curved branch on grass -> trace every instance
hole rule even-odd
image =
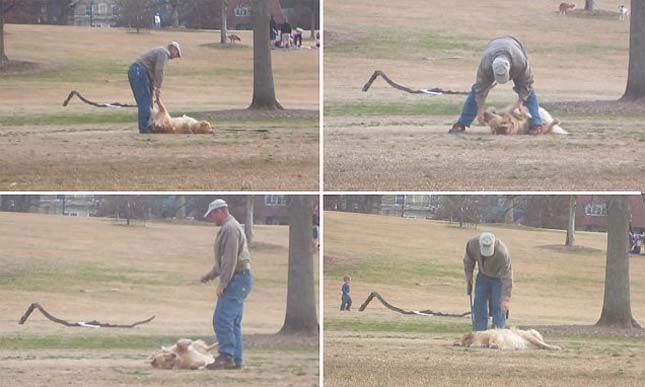
[[[457,95],[468,95],[470,92],[460,91],[446,90],[439,88],[435,88],[413,89],[395,82],[388,77],[383,71],[377,70],[372,75],[365,85],[363,86],[362,91],[367,92],[373,83],[379,76],[383,78],[388,84],[394,88],[408,93],[415,94],[421,94],[435,96],[446,94]]]
[[[439,312],[433,311],[429,309],[423,310],[408,311],[394,306],[389,303],[377,292],[371,292],[364,303],[360,306],[359,311],[364,311],[373,298],[377,298],[385,307],[393,311],[406,315],[436,316],[449,317],[464,317],[469,315],[472,313],[469,311],[464,313],[458,314]]]
[[[66,99],[63,103],[63,107],[67,106],[72,98],[72,97],[76,96],[82,101],[90,105],[102,108],[123,108],[121,107],[134,108],[138,106],[135,104],[125,104],[117,102],[107,103],[99,103],[91,101],[84,97],[77,91],[73,89],[70,93]]]
[[[39,303],[31,303],[19,321],[20,325],[24,324],[35,309],[37,309],[48,319],[56,323],[71,327],[108,328],[133,328],[139,325],[145,324],[153,320],[156,316],[151,316],[150,318],[130,324],[118,324],[104,323],[94,320],[90,321],[70,322],[66,320],[60,319],[47,312]]]

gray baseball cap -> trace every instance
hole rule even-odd
[[[168,47],[175,47],[177,49],[179,57],[182,57],[182,52],[179,43],[175,41],[169,43]]]
[[[206,217],[214,210],[224,207],[228,207],[227,203],[222,199],[216,199],[209,204],[207,212],[203,216]]]
[[[479,241],[480,251],[482,256],[489,257],[494,254],[495,244],[495,235],[489,232],[484,232],[480,234]]]
[[[493,71],[495,80],[498,84],[503,84],[509,81],[510,75],[510,63],[508,59],[502,56],[499,56],[494,59],[492,66]]]

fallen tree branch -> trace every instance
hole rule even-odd
[[[375,297],[387,308],[393,311],[406,315],[438,316],[449,317],[464,317],[471,314],[470,311],[460,314],[445,313],[441,312],[436,312],[429,309],[424,310],[410,311],[405,310],[394,306],[390,304],[377,292],[371,292],[364,303],[360,306],[359,311],[364,311],[368,305]]]
[[[91,105],[102,108],[120,108],[125,107],[129,108],[133,107],[137,107],[137,105],[127,104],[123,104],[118,102],[108,103],[97,103],[89,100],[84,97],[77,91],[73,89],[70,93],[64,102],[62,107],[66,107],[74,95],[76,96],[84,102]]]
[[[362,91],[367,92],[371,86],[374,81],[380,76],[391,86],[399,90],[413,94],[421,94],[435,96],[446,94],[459,95],[468,95],[469,92],[462,91],[458,91],[446,90],[439,88],[434,88],[414,89],[407,87],[395,82],[388,77],[383,71],[377,70],[372,75],[365,85],[363,86]]]
[[[71,322],[57,318],[48,312],[38,303],[31,303],[19,321],[20,325],[24,324],[35,309],[37,309],[50,321],[70,327],[80,327],[99,328],[103,327],[108,328],[133,328],[139,325],[147,323],[153,320],[156,316],[153,316],[145,320],[136,322],[131,324],[118,324],[102,323],[95,320],[89,321]]]

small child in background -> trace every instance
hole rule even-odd
[[[341,288],[342,292],[342,297],[340,309],[342,311],[350,311],[351,306],[352,304],[352,300],[350,294],[350,287],[351,277],[349,276],[345,276],[344,279],[344,283]]]

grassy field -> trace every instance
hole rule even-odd
[[[245,366],[244,370],[216,372],[155,370],[145,360],[162,345],[170,345],[180,337],[203,338],[209,342],[214,341],[211,320],[215,300],[214,285],[202,285],[198,278],[212,266],[212,241],[217,228],[203,223],[188,225],[149,222],[144,226],[125,226],[108,219],[84,219],[49,215],[0,213],[0,292],[4,301],[0,304],[0,372],[3,386],[60,385],[104,386],[149,385],[202,385],[215,382],[236,386],[252,384],[270,386],[280,385],[303,386],[319,385],[319,352],[317,341],[303,338],[283,338],[274,336],[284,321],[286,300],[288,228],[283,226],[255,226],[255,243],[251,246],[252,262],[256,285],[246,302],[243,329],[245,337]],[[130,323],[156,315],[151,323],[131,329],[100,329],[68,328],[48,321],[37,310],[23,326],[16,323],[31,302],[38,302],[57,317],[73,321],[98,321],[116,323]]]
[[[589,385],[622,386],[640,385],[645,369],[645,331],[591,333],[582,326],[595,324],[600,315],[603,300],[606,234],[582,232],[576,234],[577,250],[567,250],[561,247],[565,237],[564,231],[497,225],[461,229],[457,226],[441,222],[371,215],[325,212],[324,311],[324,377],[326,386],[360,386],[475,385],[480,386],[511,385],[585,386]],[[563,346],[563,352],[540,351],[506,352],[482,349],[465,349],[451,345],[465,332],[470,330],[470,318],[444,318],[400,315],[387,309],[375,300],[361,313],[358,308],[371,291],[377,291],[393,305],[410,310],[430,309],[450,313],[461,313],[469,310],[469,300],[465,293],[462,259],[466,240],[484,230],[490,230],[509,247],[514,269],[514,285],[509,324],[520,327],[534,327],[543,332],[547,342]],[[645,315],[645,259],[633,256],[630,263],[632,312],[642,322]],[[353,312],[339,312],[340,288],[343,275],[352,275]]]
[[[203,189],[232,190],[314,190],[318,188],[319,165],[319,80],[319,52],[315,50],[274,50],[272,55],[277,97],[287,111],[273,114],[246,111],[252,96],[252,35],[250,31],[238,31],[243,44],[225,47],[218,44],[219,31],[148,31],[138,34],[122,29],[94,29],[68,26],[15,25],[5,25],[7,54],[11,60],[36,63],[37,68],[24,72],[16,71],[0,72],[0,190],[157,190]],[[172,40],[180,41],[184,57],[170,62],[166,69],[162,97],[172,116],[185,114],[213,122],[216,131],[214,136],[201,135],[143,136],[138,134],[135,109],[112,110],[95,108],[75,99],[65,108],[61,105],[71,90],[78,90],[89,99],[101,102],[135,103],[127,78],[127,69],[136,56],[146,49],[165,44]]]
[[[643,123],[645,111],[642,106],[590,106],[572,108],[561,101],[617,100],[626,87],[629,24],[612,17],[559,17],[556,11],[560,1],[525,2],[521,4],[500,0],[477,2],[458,0],[451,2],[448,10],[444,1],[402,0],[395,5],[383,0],[330,1],[325,1],[325,160],[325,185],[327,190],[534,190],[639,190],[643,188],[642,179],[633,179],[645,170]],[[360,89],[375,70],[383,70],[394,80],[414,88],[433,87],[456,90],[470,90],[485,44],[492,38],[511,34],[526,44],[535,75],[535,88],[541,101],[571,134],[565,137],[492,136],[486,127],[475,125],[462,136],[448,136],[447,131],[457,119],[465,96],[427,97],[400,92],[379,79],[366,94]],[[516,101],[516,96],[509,85],[495,87],[486,104],[501,107]],[[621,1],[595,1],[596,8],[615,12]],[[591,172],[584,179],[579,170]]]

